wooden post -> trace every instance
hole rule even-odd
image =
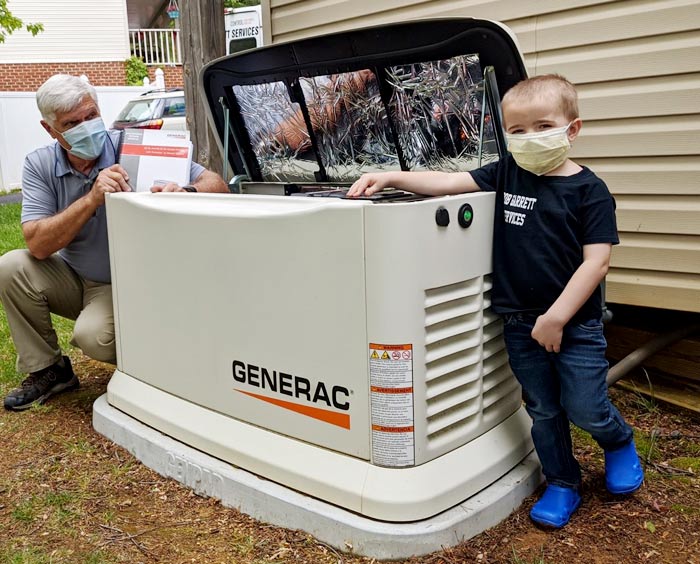
[[[199,73],[205,64],[225,54],[225,32],[223,0],[179,0],[181,32],[181,44],[183,60],[183,78],[187,111],[187,122],[194,148],[193,153],[194,160],[211,171],[221,174],[223,169],[222,157],[215,138],[216,133],[211,130],[205,108],[204,95],[200,88]]]

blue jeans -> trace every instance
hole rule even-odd
[[[606,342],[601,321],[593,319],[580,324],[570,323],[564,328],[560,353],[549,353],[530,336],[537,316],[524,314],[504,315],[504,337],[512,369],[522,388],[526,409],[533,421],[531,433],[547,482],[557,486],[579,488],[581,481],[581,470],[573,454],[569,421],[588,432],[604,450],[615,450],[628,444],[633,439],[633,431],[609,400],[606,381],[608,363],[605,357]]]

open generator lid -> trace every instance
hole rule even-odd
[[[488,20],[462,18],[414,21],[331,34],[263,47],[215,60],[202,69],[201,80],[211,120],[216,130],[222,152],[227,153],[235,174],[243,174],[255,182],[352,182],[364,172],[387,170],[471,170],[505,153],[500,111],[500,95],[526,77],[524,63],[512,33],[505,26]]]

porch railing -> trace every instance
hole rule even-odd
[[[147,65],[177,65],[182,64],[182,57],[179,37],[180,33],[180,29],[130,29],[129,32],[131,51],[132,56],[141,57]]]

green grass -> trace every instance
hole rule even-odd
[[[80,513],[81,493],[65,491],[52,491],[37,495],[32,495],[25,497],[8,509],[11,519],[18,524],[31,528],[40,523],[47,527],[73,534],[72,524]],[[7,545],[3,543],[0,547],[0,564],[52,564],[77,562],[95,564],[104,564],[114,561],[98,550],[78,555],[69,550],[60,549],[48,551],[42,548],[17,545]],[[17,373],[15,366],[16,354],[4,309],[0,303],[0,395],[4,395],[9,389],[17,385],[24,376]],[[12,250],[26,247],[20,226],[21,204],[0,205],[0,256]],[[74,323],[73,321],[52,315],[52,320],[63,352],[70,353],[73,347],[69,343]],[[77,456],[94,448],[87,440],[77,442],[67,449],[70,454]],[[3,432],[12,432],[15,425],[20,426],[23,418],[8,418],[3,424]],[[9,491],[12,487],[12,483],[0,483],[0,491]],[[51,406],[36,406],[36,410],[51,409]],[[35,440],[42,440],[41,434],[37,434]],[[30,446],[31,439],[27,439],[26,446]],[[31,480],[31,472],[24,477]]]
[[[4,310],[0,304],[0,391],[5,391],[16,385],[22,378],[15,370],[16,354]],[[0,255],[14,249],[26,247],[20,225],[21,203],[0,205]],[[64,352],[69,353],[73,348],[69,343],[74,323],[73,321],[52,315],[53,324],[59,338],[60,346]]]
[[[657,436],[653,433],[644,433],[637,431],[634,436],[638,454],[643,461],[655,462],[661,460],[662,456],[660,451],[656,446]]]
[[[63,446],[66,452],[70,454],[76,454],[76,455],[93,453],[95,449],[93,445],[87,440],[83,438],[78,439],[72,439],[69,441],[63,441]]]
[[[592,437],[589,433],[572,424],[570,424],[572,439],[576,445],[581,446],[587,445],[596,447],[597,445],[596,441]]]
[[[0,564],[48,564],[71,563],[79,562],[82,564],[108,564],[114,562],[114,559],[99,550],[79,555],[64,549],[51,550],[50,552],[41,549],[24,547],[15,549],[0,549]]]
[[[26,499],[21,502],[13,509],[11,514],[14,519],[19,522],[29,523],[33,522],[36,517],[38,512],[34,497]]]
[[[4,550],[0,550],[0,564],[47,564],[51,562],[50,556],[42,551],[29,548],[23,548],[16,550],[12,549]]]
[[[696,455],[700,456],[700,442],[691,441],[686,445],[686,449],[688,453],[692,455]]]
[[[694,457],[678,457],[672,459],[668,461],[669,466],[692,472],[697,475],[700,474],[700,458]]]
[[[516,553],[515,547],[512,548],[513,553],[513,557],[511,561],[512,564],[547,564],[547,563],[543,556],[539,556],[535,557],[531,560],[525,560],[520,556]]]
[[[83,510],[83,502],[89,492],[65,491],[51,491],[36,495],[32,495],[23,499],[12,509],[11,516],[14,521],[30,526],[37,523],[41,523],[43,528],[49,530],[60,531],[62,535],[67,537],[76,535],[72,525],[80,516]]]
[[[642,368],[644,374],[648,385],[644,387],[644,390],[649,390],[648,394],[637,389],[637,387],[633,382],[632,385],[634,388],[634,402],[638,408],[650,414],[656,414],[659,410],[659,406],[654,394],[653,384],[652,383],[649,375],[646,369]]]
[[[21,501],[12,511],[12,518],[19,522],[32,523],[38,516],[43,515],[43,519],[48,519],[47,515],[50,509],[58,521],[64,521],[73,515],[70,507],[76,500],[76,495],[69,492],[48,492],[41,496],[34,495]]]
[[[20,226],[21,203],[0,205],[0,255],[5,253],[10,250],[18,248],[24,248],[25,245]]]
[[[0,205],[0,255],[13,249],[26,247],[20,227],[21,204],[14,204]],[[0,386],[6,383],[16,381],[15,360],[16,356],[4,310],[0,304]]]
[[[672,510],[682,514],[691,515],[696,515],[700,514],[700,508],[681,504],[673,504],[670,506],[671,510]]]

